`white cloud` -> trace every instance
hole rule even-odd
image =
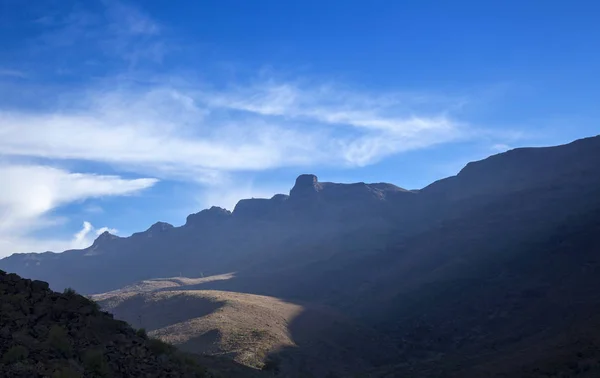
[[[113,228],[106,227],[102,227],[102,228],[96,230],[96,236],[98,236],[106,232],[113,234],[118,234],[118,230]]]
[[[80,231],[75,234],[73,240],[73,244],[80,245],[84,245],[82,244],[86,243],[86,239],[90,233],[92,231],[93,227],[90,222],[86,221],[83,222],[83,227]]]
[[[70,243],[70,249],[81,249],[89,247],[93,242],[95,238],[105,232],[108,232],[114,235],[118,233],[118,230],[114,229],[115,228],[104,227],[97,229],[88,221],[84,221],[81,230],[75,234],[73,238]]]
[[[212,92],[199,86],[185,88],[159,87],[148,89],[132,88],[71,94],[72,106],[46,113],[15,111],[0,112],[0,154],[19,156],[31,156],[54,159],[75,159],[106,162],[142,173],[157,171],[166,176],[188,176],[204,181],[216,180],[222,173],[321,164],[336,166],[361,166],[373,163],[396,153],[452,141],[462,136],[462,125],[443,114],[443,108],[436,114],[414,115],[396,111],[394,103],[382,95],[381,106],[372,108],[373,98],[354,93],[350,105],[343,102],[350,94],[328,90],[327,103],[320,105],[312,103],[323,94],[285,85],[285,95],[248,94],[261,106],[241,105],[234,100],[222,100],[231,96],[226,92]]]
[[[156,179],[125,179],[115,176],[105,176],[90,174],[73,173],[53,167],[28,165],[5,165],[0,165],[0,175],[4,183],[0,187],[0,257],[15,252],[44,251],[52,248],[59,251],[75,247],[80,247],[89,241],[89,232],[95,230],[91,224],[85,225],[81,232],[68,240],[48,239],[37,239],[31,235],[37,231],[65,221],[51,216],[51,211],[65,204],[88,199],[109,196],[130,195],[150,187],[156,183]]]

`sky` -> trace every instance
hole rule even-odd
[[[158,220],[181,226],[187,215],[215,205],[232,210],[239,199],[287,193],[300,173],[314,173],[324,182],[389,182],[408,189],[419,189],[438,179],[457,174],[466,163],[517,147],[556,145],[599,133],[600,99],[600,3],[596,1],[452,1],[254,0],[141,0],[135,1],[99,0],[0,0],[0,258],[16,252],[60,251],[87,247],[105,230],[123,236],[146,229]]]

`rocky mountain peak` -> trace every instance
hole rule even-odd
[[[297,177],[294,187],[290,190],[290,198],[301,197],[313,194],[319,191],[320,187],[317,176],[313,174],[303,174]]]
[[[109,231],[105,231],[97,237],[93,244],[95,246],[118,239],[119,237],[110,233]]]
[[[174,226],[168,223],[159,221],[152,225],[147,231],[150,232],[161,232],[174,228]]]

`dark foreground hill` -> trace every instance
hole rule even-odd
[[[113,319],[112,315],[100,311],[97,304],[71,291],[60,294],[50,290],[46,282],[23,279],[16,275],[0,271],[0,376],[4,378],[24,378],[47,377],[57,378],[98,377],[112,378],[117,377],[215,377],[197,362],[196,357],[178,351],[173,347],[158,340],[148,338],[143,332],[134,330],[125,322]],[[249,373],[245,375],[228,374],[225,376],[253,377],[251,371],[247,369]]]

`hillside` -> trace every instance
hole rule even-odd
[[[300,377],[302,372],[318,377],[327,375],[346,376],[381,365],[382,361],[391,362],[396,357],[395,348],[386,337],[354,322],[333,310],[320,306],[291,304],[272,297],[219,291],[180,290],[172,283],[190,281],[181,279],[155,280],[120,291],[93,296],[100,305],[118,318],[148,329],[150,335],[173,344],[186,351],[214,355],[226,355],[240,363],[258,368],[265,368],[265,363],[277,368],[281,377]]]
[[[93,377],[214,377],[222,375],[198,364],[198,359],[209,365],[225,365],[224,371],[228,376],[249,377],[256,376],[250,369],[244,369],[247,373],[234,373],[243,369],[230,362],[213,360],[186,354],[178,351],[170,345],[148,337],[132,328],[125,322],[113,319],[112,315],[100,311],[97,304],[71,291],[61,294],[50,291],[46,282],[23,279],[16,275],[0,271],[0,376],[8,378],[51,377],[56,378]]]

